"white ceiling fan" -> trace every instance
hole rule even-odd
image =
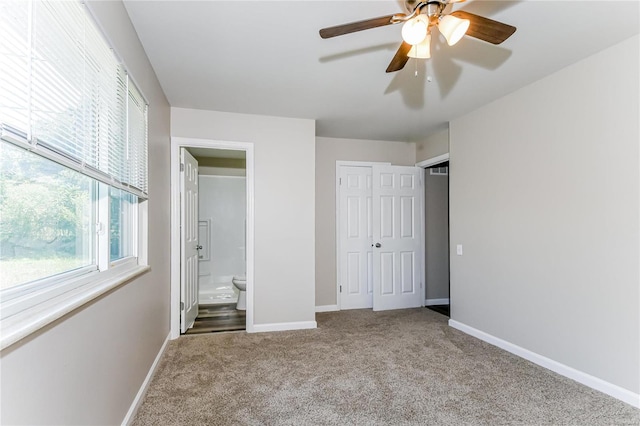
[[[514,26],[509,25],[461,10],[450,12],[450,5],[465,0],[431,0],[425,1],[405,0],[404,5],[407,12],[354,22],[326,28],[320,30],[320,36],[324,39],[360,31],[394,24],[403,23],[402,33],[403,41],[391,62],[387,68],[386,72],[393,72],[401,70],[406,64],[410,58],[429,58],[432,32],[437,29],[445,38],[449,46],[454,45],[465,35],[479,39],[496,45],[502,43],[517,30]]]

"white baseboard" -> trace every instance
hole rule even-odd
[[[448,298],[440,298],[438,299],[426,299],[425,302],[425,306],[442,305],[446,305],[450,304],[450,299]]]
[[[156,357],[149,370],[145,379],[142,384],[131,405],[122,422],[122,425],[130,425],[134,418],[141,404],[161,358],[165,350],[167,344],[170,339],[170,333],[165,339]]]
[[[303,321],[301,322],[280,323],[262,324],[254,324],[253,328],[253,332],[260,332],[283,331],[293,330],[310,329],[314,329],[318,327],[316,321]]]
[[[448,325],[477,338],[507,351],[568,378],[620,400],[637,408],[640,408],[640,395],[616,385],[563,364],[511,343],[454,320],[450,319]]]
[[[316,306],[315,308],[315,311],[316,313],[321,312],[330,312],[337,311],[339,310],[337,305],[324,305],[320,306]]]

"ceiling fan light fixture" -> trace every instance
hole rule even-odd
[[[422,42],[418,44],[413,46],[407,55],[412,58],[427,59],[431,57],[430,50],[431,38],[431,34],[427,34],[427,36]]]
[[[466,19],[462,19],[449,15],[444,15],[440,20],[438,24],[438,28],[447,41],[448,45],[451,46],[455,45],[466,33],[470,25],[470,21]]]
[[[516,31],[516,27],[462,10],[451,11],[450,4],[465,0],[400,0],[404,4],[407,13],[394,14],[320,29],[319,34],[324,39],[379,27],[402,23],[402,34],[403,40],[386,69],[387,73],[396,72],[402,70],[411,58],[430,58],[430,43],[434,27],[438,27],[438,31],[442,33],[449,46],[454,46],[464,35],[496,45],[500,44],[509,38]]]
[[[402,29],[402,37],[405,42],[411,45],[416,45],[424,41],[427,35],[428,24],[422,16],[418,16],[411,19],[404,23]]]

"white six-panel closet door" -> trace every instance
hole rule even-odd
[[[416,167],[394,166],[374,166],[372,170],[373,196],[373,310],[384,310],[418,307],[424,305],[424,290],[422,282],[422,266],[423,260],[421,239],[422,235],[421,207],[422,195],[422,169]]]

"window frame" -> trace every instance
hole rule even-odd
[[[36,299],[40,294],[33,293],[27,294],[13,300],[13,304],[21,306],[19,312],[0,320],[0,350],[4,349],[100,296],[150,270],[148,265],[119,265],[106,271],[94,271],[72,279],[63,280],[59,285],[42,292],[41,299]],[[3,299],[2,304],[6,303]]]
[[[102,182],[94,181],[96,195],[92,201],[96,222],[94,226],[94,260],[92,264],[11,287],[0,291],[0,350],[5,348],[61,317],[120,285],[150,270],[147,264],[148,201],[138,198],[138,202],[132,206],[132,255],[112,261],[110,260],[109,207],[109,191],[112,187]],[[100,223],[106,232],[99,232],[97,228]],[[39,155],[31,151],[30,155]]]
[[[141,190],[112,178],[110,184],[104,173],[83,164],[63,153],[47,148],[46,143],[30,138],[31,128],[17,129],[0,123],[0,139],[60,165],[94,179],[95,196],[92,202],[95,216],[93,231],[94,258],[92,264],[11,287],[0,291],[0,350],[6,348],[56,320],[121,285],[150,270],[148,263],[148,198],[147,179]],[[110,251],[109,188],[116,188],[134,195],[138,202],[132,205],[133,211],[131,217],[131,255],[110,262]],[[88,20],[100,34],[124,72],[126,80],[126,117],[129,118],[129,84],[133,85],[135,93],[144,104],[140,106],[144,123],[144,173],[148,173],[148,149],[149,103],[120,57],[115,52],[110,41],[94,17],[90,8],[83,4]],[[129,128],[127,123],[127,133],[125,137],[129,138]],[[98,232],[100,223],[104,232]]]
[[[131,203],[125,208],[130,210],[127,215],[130,222],[125,225],[128,227],[130,226],[129,232],[131,237],[125,244],[130,244],[130,254],[111,260],[111,236],[109,233],[105,233],[106,243],[99,240],[99,244],[106,244],[109,252],[108,260],[109,264],[109,267],[125,263],[128,259],[137,258],[138,247],[138,243],[137,239],[132,237],[138,234],[138,222],[139,218],[138,213],[138,206],[141,199],[133,194],[129,193],[127,194],[137,197],[135,203]],[[106,191],[107,204],[109,209],[108,225],[110,228],[111,224],[111,218],[110,214],[111,210],[111,190],[115,189],[121,192],[125,192],[122,190],[111,186],[107,186]],[[122,198],[120,201],[122,211]],[[98,248],[104,250],[103,246]]]

